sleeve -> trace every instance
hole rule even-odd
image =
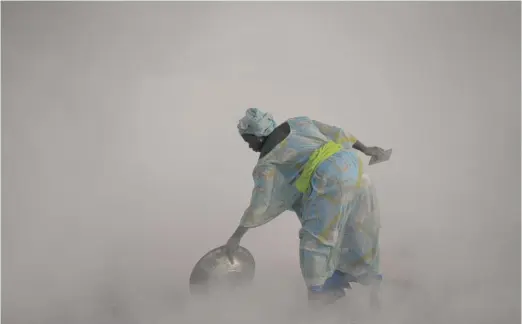
[[[251,228],[257,227],[267,223],[281,214],[285,210],[279,210],[274,202],[275,202],[276,197],[272,197],[276,194],[275,192],[277,171],[274,165],[264,165],[255,167],[253,174],[254,186],[250,203],[243,215],[240,222],[240,226]]]
[[[344,131],[340,128],[326,124],[313,120],[314,125],[319,129],[319,131],[331,140],[339,144],[348,149],[351,149],[352,147],[357,141],[356,137],[349,133]]]

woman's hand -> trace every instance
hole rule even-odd
[[[240,242],[245,233],[248,231],[248,228],[241,226],[239,226],[229,239],[225,245],[225,251],[231,263],[233,263],[233,256],[239,247]]]
[[[231,263],[234,263],[234,259],[233,257],[234,253],[238,250],[240,242],[240,238],[233,235],[228,240],[225,246],[225,252]]]
[[[363,153],[368,156],[373,156],[377,157],[382,155],[383,153],[384,155],[385,150],[379,147],[374,146],[372,147],[366,147]]]

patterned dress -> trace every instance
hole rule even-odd
[[[288,210],[295,211],[302,225],[299,233],[300,241],[300,264],[303,277],[308,287],[322,285],[337,270],[347,274],[357,281],[364,284],[366,279],[379,274],[379,238],[380,220],[378,204],[374,188],[369,177],[363,173],[363,165],[356,151],[352,147],[356,140],[353,136],[336,127],[324,124],[306,117],[299,117],[286,120],[291,129],[289,135],[268,153],[260,158],[253,171],[254,187],[250,203],[241,220],[241,226],[252,228],[263,225]],[[295,184],[311,154],[331,140],[342,145],[343,149],[320,164],[312,175],[309,191],[302,193],[298,191]]]

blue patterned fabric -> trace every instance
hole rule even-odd
[[[291,130],[290,135],[266,155],[259,160],[253,172],[254,186],[251,201],[241,220],[241,225],[250,228],[260,226],[272,220],[285,211],[295,211],[302,225],[300,232],[300,264],[303,277],[308,287],[321,286],[338,270],[356,279],[370,277],[379,273],[379,254],[378,237],[380,225],[378,205],[374,188],[368,176],[363,173],[363,166],[357,152],[352,147],[356,141],[355,137],[339,128],[315,121],[307,117],[296,117],[288,120]],[[320,164],[312,176],[310,189],[302,195],[295,186],[295,182],[311,154],[329,141],[334,141],[343,145],[343,149]]]
[[[249,134],[254,135],[260,137],[268,136],[275,128],[276,124],[273,118],[269,113],[265,113],[260,110],[256,108],[247,109],[244,117],[239,121],[238,126],[238,130],[241,135],[245,134]]]

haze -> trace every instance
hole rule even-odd
[[[306,294],[298,264],[298,220],[291,212],[247,234],[241,243],[254,254],[257,263],[256,284],[235,297],[196,301],[188,295],[188,277],[195,262],[208,250],[224,243],[236,227],[250,197],[252,186],[251,171],[257,159],[237,134],[236,123],[249,106],[271,112],[279,123],[290,117],[302,115],[345,128],[366,144],[395,150],[389,162],[366,168],[376,183],[382,211],[381,252],[384,277],[383,308],[379,315],[368,312],[366,290],[357,286],[348,298],[315,319],[322,323],[421,323],[520,324],[520,2],[339,2],[335,3],[201,2],[2,2],[2,323],[8,324],[303,323]]]

